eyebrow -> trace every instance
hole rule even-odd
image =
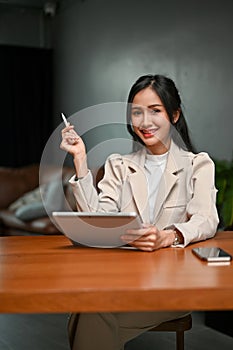
[[[161,104],[153,104],[148,106],[145,108],[150,108],[159,107],[157,106],[161,107],[164,105]],[[135,105],[137,106],[132,106],[132,109],[139,109],[145,106]]]
[[[164,105],[160,104],[152,104],[154,105],[149,105],[148,108],[151,108],[159,106],[162,107]]]

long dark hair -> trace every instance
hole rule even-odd
[[[159,97],[162,102],[171,123],[174,127],[177,132],[171,132],[171,135],[175,143],[189,151],[196,152],[190,138],[188,129],[187,125],[181,106],[181,99],[178,91],[176,87],[174,82],[169,78],[165,76],[161,75],[153,75],[144,75],[137,79],[137,80],[131,88],[128,98],[127,117],[127,128],[129,132],[133,137],[134,140],[138,142],[143,143],[141,139],[135,134],[131,124],[131,105],[136,94],[140,91],[148,87],[151,87]],[[180,115],[178,121],[174,124],[173,118],[174,112],[177,112],[179,109]]]

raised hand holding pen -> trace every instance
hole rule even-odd
[[[74,129],[74,126],[69,123],[63,113],[61,115],[63,120],[65,124],[65,128],[63,129],[62,130],[62,141],[60,145],[60,148],[70,153],[73,157],[76,172],[76,176],[79,178],[84,177],[87,173],[88,172],[86,156],[86,148],[84,143],[82,139],[76,132]]]
[[[73,153],[77,147],[75,148],[70,147],[73,145],[77,145],[79,141],[80,138],[74,129],[74,126],[69,123],[63,113],[61,113],[61,115],[65,125],[65,127],[62,131],[62,137],[63,139],[61,144],[61,148],[65,150],[73,155]]]

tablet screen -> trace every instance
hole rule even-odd
[[[126,243],[121,240],[121,237],[127,229],[137,229],[141,227],[141,222],[137,214],[133,212],[125,213],[116,212],[118,213],[94,212],[53,212],[53,217],[62,232],[71,240],[73,244],[83,245],[93,247],[110,248],[124,246]]]

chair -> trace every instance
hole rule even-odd
[[[169,321],[164,322],[158,326],[153,328],[148,331],[152,332],[176,332],[176,350],[184,350],[184,332],[191,329],[192,327],[192,319],[191,314],[189,314],[185,316],[178,319],[176,319]]]
[[[169,332],[176,332],[176,350],[184,350],[184,332],[192,328],[192,319],[191,314],[189,314],[185,316],[178,319],[176,319],[164,322],[158,326],[153,328],[148,331],[153,332],[162,332],[164,331]],[[69,342],[72,350],[74,337],[77,326],[79,315],[78,313],[73,313],[69,315],[68,326]]]

